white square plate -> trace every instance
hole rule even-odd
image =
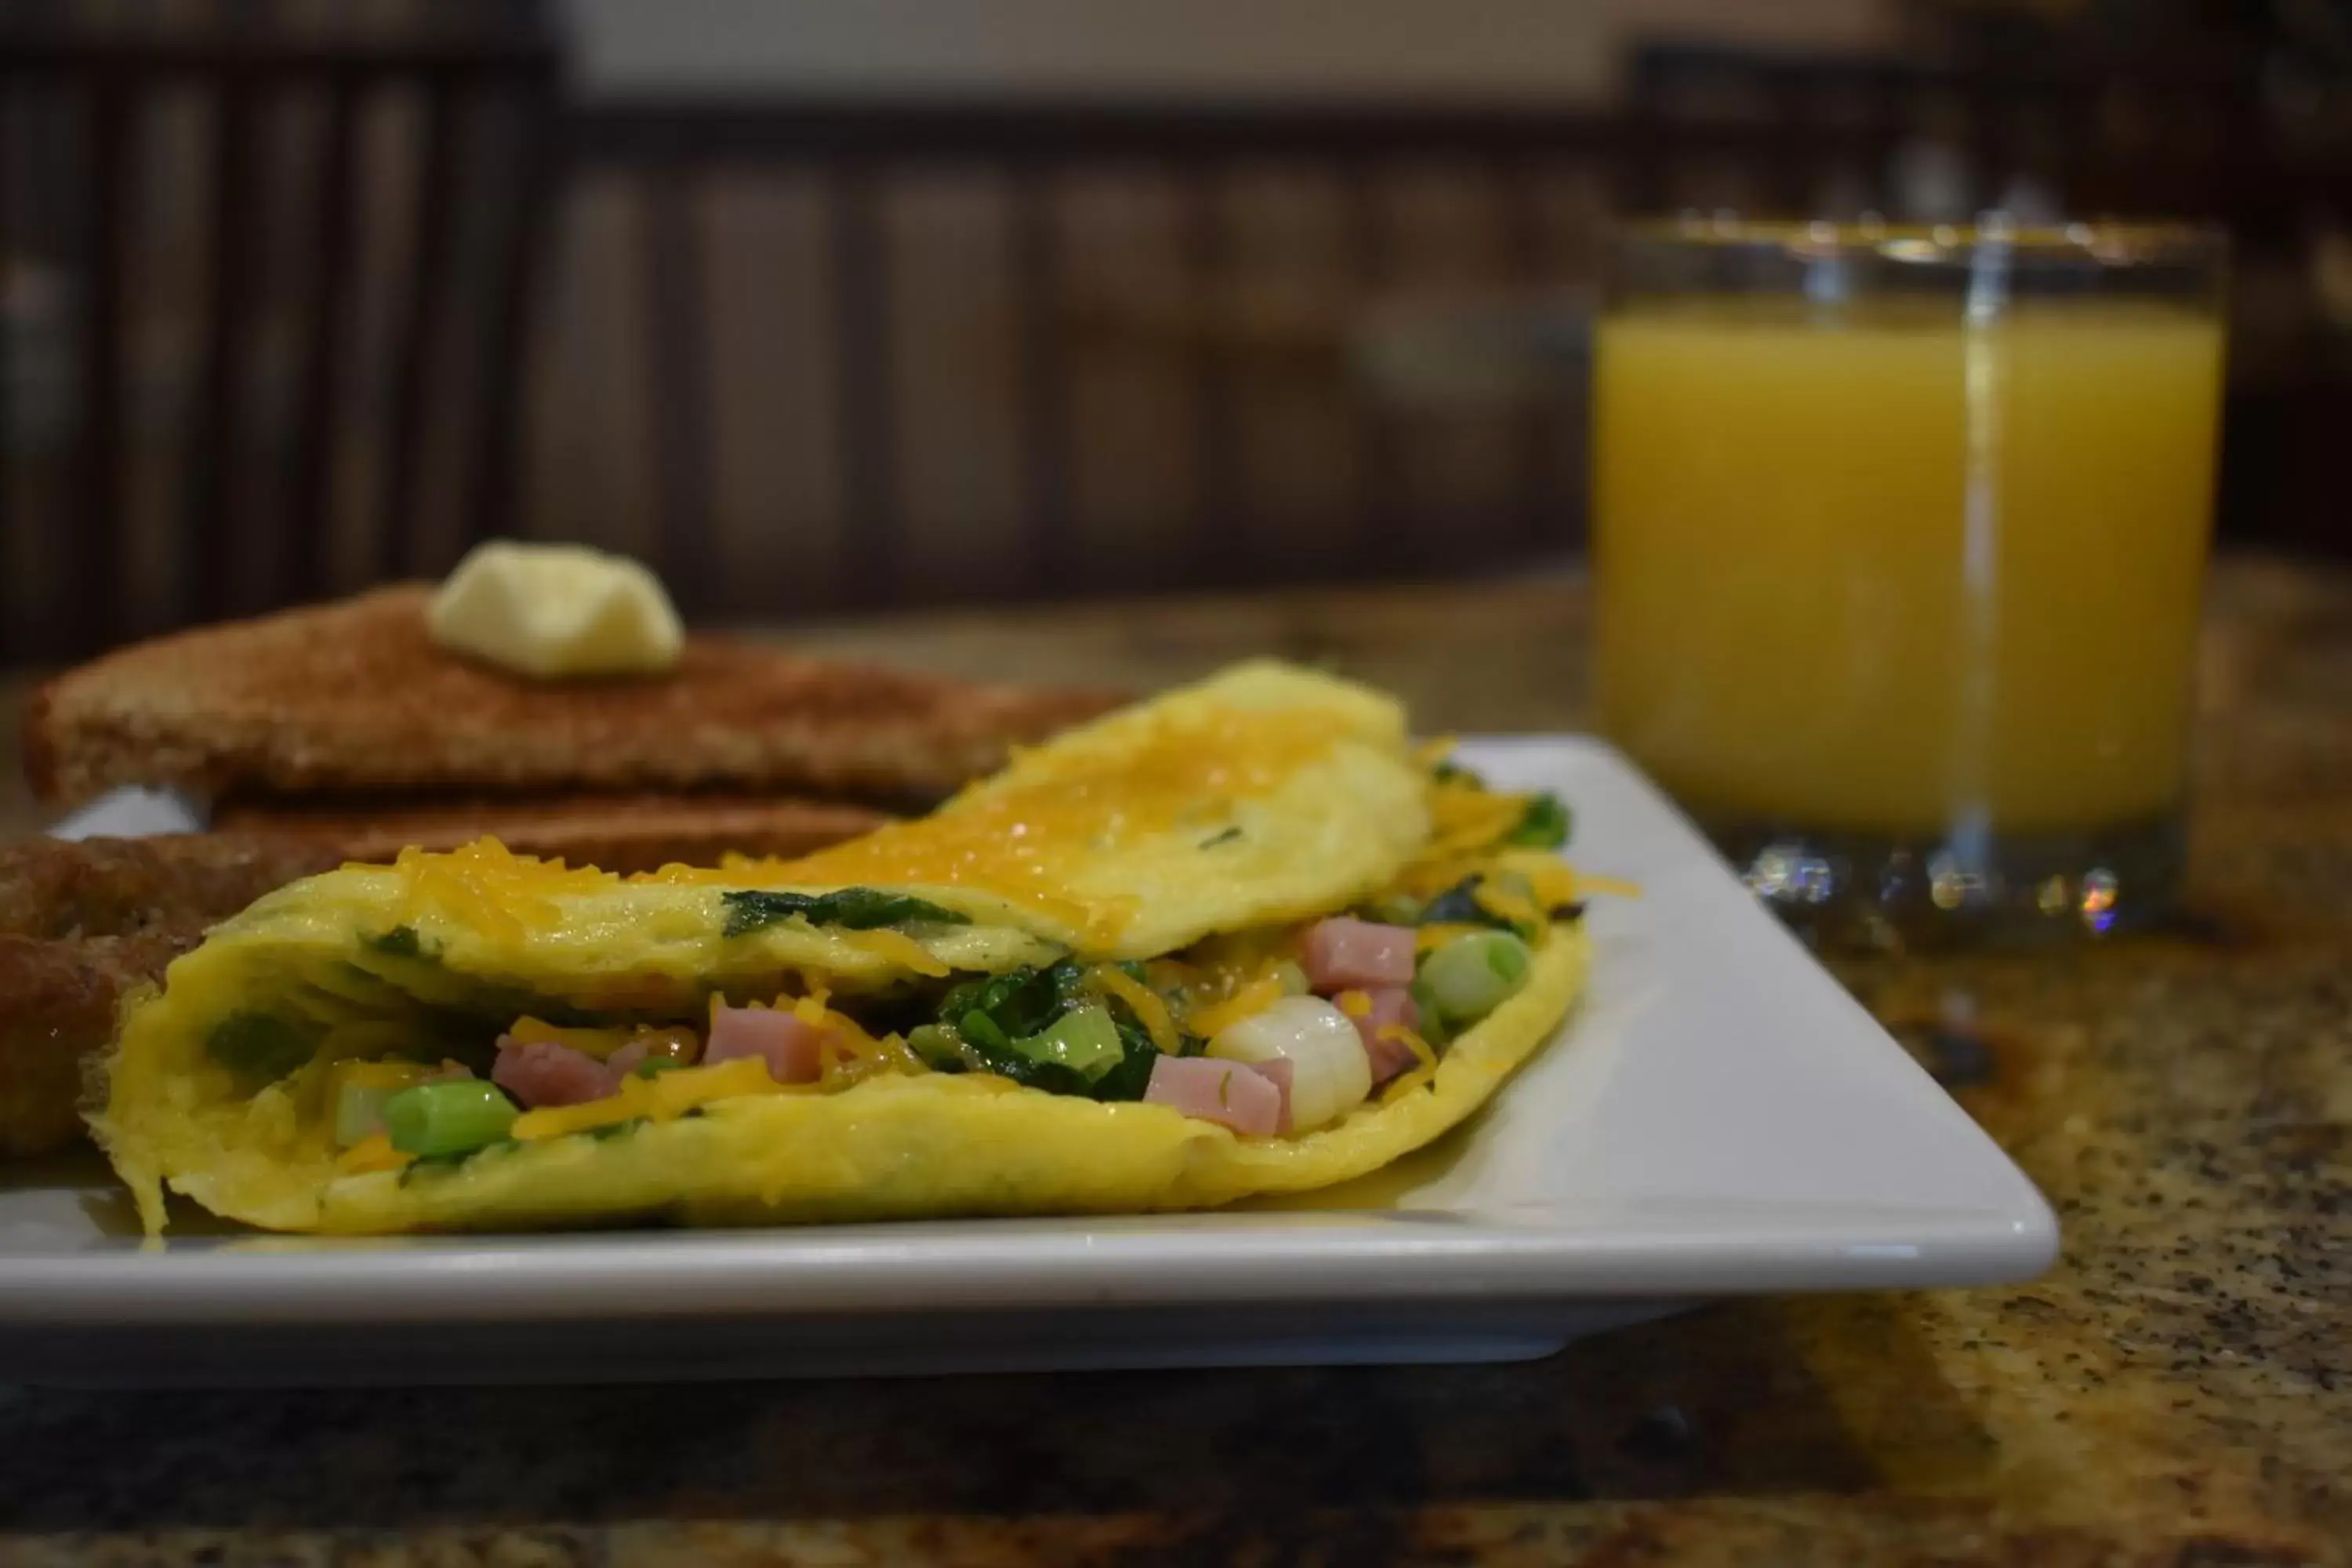
[[[350,1242],[210,1232],[144,1250],[127,1228],[128,1205],[95,1159],[0,1177],[0,1380],[121,1383],[563,1380],[1129,1365],[1511,1359],[1546,1354],[1577,1335],[1717,1295],[1992,1283],[2035,1275],[2057,1247],[2053,1216],[2030,1183],[1883,1030],[1749,898],[1696,832],[1619,754],[1588,738],[1476,741],[1462,755],[1502,786],[1557,791],[1576,813],[1572,857],[1580,868],[1640,883],[1641,898],[1595,900],[1588,915],[1597,948],[1590,992],[1559,1036],[1471,1126],[1393,1168],[1304,1204],[1181,1215]]]

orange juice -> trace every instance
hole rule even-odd
[[[2212,315],[2160,301],[2029,300],[1971,328],[1950,301],[1886,299],[1811,318],[1801,301],[1712,298],[1634,304],[1602,320],[1596,344],[1595,511],[1598,694],[1603,727],[1701,817],[1898,835],[1938,832],[1961,820],[2022,833],[2092,827],[2155,818],[2175,809],[2183,792],[2189,677],[2211,500],[2223,332]]]

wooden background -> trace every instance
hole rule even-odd
[[[2254,535],[2341,528],[2335,454],[2352,293],[2332,216],[2347,186],[2340,132],[2268,123],[2231,69],[2022,74],[1874,56],[1778,54],[1661,45],[1633,56],[1617,104],[865,100],[580,98],[566,89],[566,41],[531,5],[492,4],[438,28],[315,25],[330,9],[277,5],[268,30],[0,23],[0,658],[53,658],[182,624],[443,570],[472,539],[493,533],[587,539],[653,558],[690,613],[706,619],[1330,579],[1480,574],[1562,558],[1580,541],[1584,332],[1609,214],[1698,208],[1847,215],[2038,194],[2069,211],[2200,216],[2230,224],[2240,240],[2226,525]]]

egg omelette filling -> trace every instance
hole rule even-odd
[[[510,855],[494,841],[330,872],[277,891],[217,930],[128,1010],[92,1125],[157,1233],[167,1186],[226,1216],[284,1231],[376,1232],[679,1220],[728,1223],[1192,1207],[1348,1180],[1429,1141],[1470,1113],[1552,1031],[1582,984],[1581,883],[1556,851],[1570,826],[1557,799],[1496,792],[1432,749],[1412,750],[1400,707],[1382,694],[1303,669],[1259,662],[1105,718],[1024,754],[930,815],[794,861],[733,861],[623,879]]]

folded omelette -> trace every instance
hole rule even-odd
[[[1411,742],[1400,705],[1381,693],[1297,668],[1259,662],[1109,716],[1027,752],[932,814],[804,858],[619,876],[511,855],[495,841],[331,871],[282,888],[219,927],[127,1010],[92,1124],[153,1233],[163,1226],[166,1187],[224,1216],[279,1231],[359,1233],[675,1221],[712,1224],[1188,1208],[1334,1184],[1381,1167],[1459,1123],[1551,1034],[1580,990],[1587,953],[1559,802],[1499,792]]]

